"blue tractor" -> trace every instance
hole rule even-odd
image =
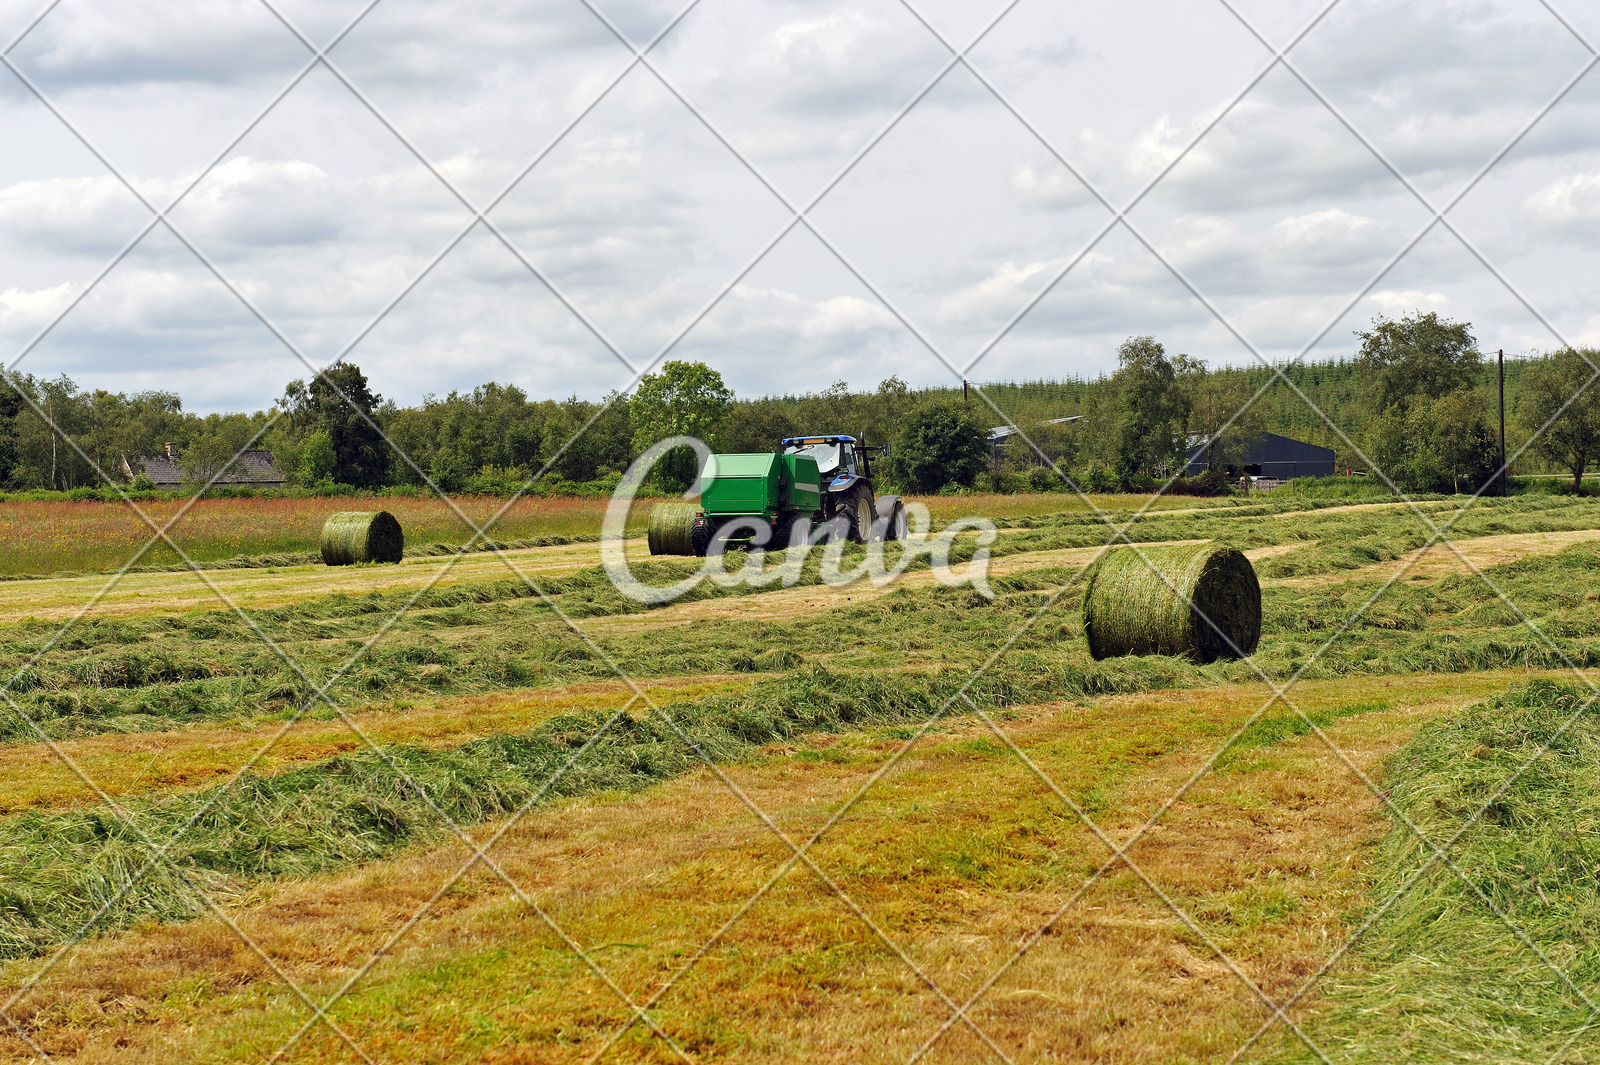
[[[807,456],[816,462],[821,482],[821,520],[841,518],[850,540],[863,544],[873,539],[904,540],[906,535],[905,508],[898,496],[876,497],[869,456],[875,452],[889,459],[888,445],[868,447],[847,434],[785,438],[782,442],[782,454]]]
[[[904,505],[897,496],[876,497],[869,457],[873,452],[888,457],[888,447],[866,447],[850,436],[830,435],[785,438],[780,453],[712,455],[700,477],[700,505],[691,512],[686,536],[670,532],[677,518],[663,515],[660,530],[652,516],[651,553],[690,553],[704,556],[715,542],[747,541],[766,526],[765,544],[775,547],[787,547],[795,523],[803,519],[815,526],[833,522],[853,542],[906,539],[907,525]]]

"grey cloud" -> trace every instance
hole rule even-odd
[[[492,215],[555,282],[635,359],[655,353],[787,218],[782,208],[646,71],[636,70]],[[965,362],[1105,220],[1105,211],[966,74],[958,72],[920,104],[815,213],[815,222],[943,348]],[[468,213],[329,76],[315,74],[182,207],[174,218],[314,359],[329,359],[465,222]],[[1421,207],[1307,94],[1279,71],[1134,212],[1133,220],[1274,357],[1294,352],[1420,224]],[[659,50],[664,71],[792,197],[806,197],[899,108],[947,54],[895,4],[704,1]],[[461,6],[385,0],[334,56],[392,119],[474,198],[498,189],[626,60],[626,52],[580,4]],[[1021,4],[975,57],[1040,126],[1115,197],[1145,181],[1259,65],[1264,55],[1221,10],[1135,3],[1086,9]],[[112,22],[47,18],[29,61],[58,81],[76,120],[152,193],[170,195],[305,56],[286,31],[228,3],[173,37],[158,31],[174,16],[132,1]],[[1303,62],[1429,189],[1462,181],[1568,70],[1562,39],[1491,4],[1386,10],[1385,35],[1372,37],[1370,3],[1308,39]],[[498,377],[542,395],[599,395],[626,382],[627,372],[495,239],[480,230],[454,251],[353,354],[384,392],[403,402]],[[99,386],[179,388],[197,409],[263,407],[301,367],[173,241],[151,239],[26,364],[37,373],[63,368]],[[798,229],[696,328],[677,352],[719,366],[740,391],[804,391],[838,377],[866,385],[892,371],[921,384],[950,377],[841,265]],[[8,102],[0,126],[30,150],[0,176],[0,333],[10,355],[146,218],[113,181],[39,132],[37,105]],[[1600,160],[1592,144],[1597,87],[1579,89],[1455,216],[1567,329],[1587,329]],[[979,373],[1025,377],[1106,370],[1122,337],[1147,332],[1203,357],[1239,362],[1244,351],[1149,254],[1117,230],[1000,345]],[[1342,322],[1320,350],[1348,350],[1350,328],[1410,300],[1430,301],[1509,345],[1532,343],[1528,318],[1457,244],[1434,235]],[[606,4],[636,41],[653,34],[676,4]],[[354,9],[295,2],[309,34],[326,34]],[[970,6],[929,11],[954,36],[985,13]]]

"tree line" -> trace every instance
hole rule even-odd
[[[838,432],[893,449],[880,475],[903,490],[1066,488],[1050,462],[1093,491],[1149,488],[1180,470],[1198,440],[1216,470],[1237,466],[1268,430],[1336,449],[1338,467],[1363,468],[1363,453],[1409,491],[1471,491],[1493,475],[1499,462],[1493,411],[1493,370],[1466,324],[1428,314],[1373,321],[1354,359],[1299,364],[1286,369],[1287,387],[1264,367],[1212,368],[1147,336],[1130,338],[1119,348],[1117,371],[1099,378],[990,384],[966,395],[960,387],[913,389],[896,376],[855,392],[843,381],[811,394],[736,397],[717,371],[699,362],[667,362],[628,396],[612,394],[599,401],[532,399],[519,387],[492,382],[404,408],[374,393],[358,365],[341,362],[311,380],[292,380],[271,409],[250,413],[191,415],[174,392],[116,393],[81,389],[68,377],[15,376],[0,393],[0,488],[68,490],[104,484],[94,467],[125,483],[138,475],[138,460],[173,443],[188,480],[205,481],[247,444],[270,450],[292,486],[305,489],[415,487],[430,480],[449,492],[509,493],[542,469],[547,490],[612,484],[637,453],[666,435],[696,435],[723,452],[772,451],[783,437]],[[1600,385],[1571,399],[1592,375],[1590,351],[1564,351],[1506,363],[1510,448],[1550,425],[1518,467],[1523,472],[1559,470],[1577,479],[1600,458]],[[662,462],[656,478],[662,488],[685,487],[694,476],[686,451]],[[1009,421],[1021,428],[992,462],[987,430]]]

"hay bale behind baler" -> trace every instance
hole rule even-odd
[[[1082,618],[1091,653],[1096,660],[1123,655],[1186,655],[1202,663],[1252,652],[1258,646],[1261,624],[1260,584],[1249,560],[1238,550],[1208,543],[1199,545],[1122,547],[1109,550],[1094,567],[1084,594]],[[1205,618],[1222,630],[1220,634]]]
[[[324,524],[320,544],[323,562],[331,566],[370,562],[400,563],[403,555],[404,539],[402,527],[396,518],[388,512],[345,511],[332,514]]]
[[[648,551],[653,555],[694,555],[691,540],[692,525],[700,510],[699,504],[694,502],[665,502],[652,506],[647,531]]]

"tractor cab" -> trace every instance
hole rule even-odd
[[[840,492],[853,487],[860,480],[870,480],[871,472],[866,452],[879,448],[865,448],[852,436],[825,436],[785,438],[782,443],[784,454],[800,454],[813,458],[824,480],[826,493]]]

